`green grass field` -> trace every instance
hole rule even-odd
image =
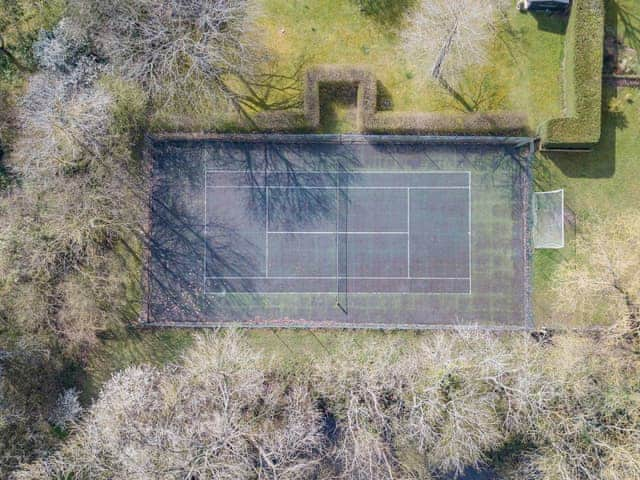
[[[565,20],[557,16],[535,16],[519,13],[515,7],[504,10],[485,65],[471,68],[455,86],[459,96],[457,101],[424,71],[409,61],[403,53],[399,36],[405,12],[413,1],[398,1],[391,15],[381,16],[363,14],[354,0],[262,0],[260,4],[259,25],[259,42],[268,48],[269,58],[259,66],[261,87],[253,85],[248,109],[255,111],[284,108],[299,108],[302,98],[302,75],[306,67],[316,64],[365,64],[371,66],[379,81],[379,108],[397,111],[439,111],[443,112],[472,111],[520,111],[527,114],[532,133],[542,120],[559,115],[561,108],[561,62],[563,50]],[[187,128],[198,130],[234,130],[234,113],[217,108],[206,99],[202,99],[202,104],[185,112],[178,107],[166,108],[159,112],[154,122],[155,128],[177,130]],[[323,132],[347,132],[356,129],[352,106],[355,102],[355,91],[351,97],[338,89],[326,98],[323,106],[328,113],[323,118]],[[248,95],[248,89],[239,81],[233,83],[238,90]]]

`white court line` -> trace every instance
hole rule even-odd
[[[472,263],[471,259],[472,253],[471,234],[472,236],[471,218],[472,212],[471,189],[471,172],[467,172],[468,176],[468,239],[468,266],[469,286],[468,293],[471,294],[471,290]]]
[[[397,296],[398,295],[469,295],[469,292],[436,292],[438,291],[417,292],[395,291],[396,292],[382,291],[350,291],[348,296],[359,295],[376,295],[380,296],[391,295]],[[335,291],[311,292],[307,291],[295,292],[214,292],[209,292],[205,291],[204,295],[215,296],[225,296],[230,294],[251,295],[332,295],[332,296],[340,293]]]
[[[469,171],[458,170],[454,171],[442,170],[363,170],[347,171],[345,170],[337,171],[300,170],[302,171],[295,171],[296,175],[303,174],[336,174],[349,175],[372,174],[444,174],[462,174],[469,173]],[[246,174],[248,170],[234,170],[208,169],[205,173],[239,173]],[[291,175],[291,171],[265,171],[266,175],[275,174],[284,174]]]
[[[204,203],[204,207],[203,211],[204,217],[203,221],[204,225],[203,232],[204,232],[203,237],[203,290],[206,293],[207,264],[207,201],[206,175],[206,162],[203,161],[203,169],[205,172],[205,185],[203,189]]]
[[[339,222],[339,215],[340,211],[339,206],[340,206],[339,199],[339,179],[338,177],[335,189],[336,193],[336,231],[335,235],[336,245],[336,253],[335,251],[336,259],[336,272],[335,276],[336,280],[336,287],[337,303],[338,305],[340,300],[339,295],[340,295],[339,290],[339,259],[340,261],[339,252],[339,234],[337,233],[340,227]]]
[[[407,278],[410,278],[410,222],[410,192],[411,192],[410,188],[407,188]]]
[[[347,235],[351,234],[358,235],[405,235],[409,233],[405,231],[273,231],[271,230],[267,232],[270,234],[311,234],[324,235],[343,234]]]
[[[425,187],[412,187],[370,186],[348,186],[349,190],[405,190],[406,188],[418,190],[469,190],[469,186],[459,186],[443,187],[439,186]],[[328,190],[333,190],[337,188],[336,186],[287,186],[269,185],[266,189],[307,190],[313,189]],[[233,185],[207,185],[206,189],[264,189],[265,186]]]
[[[265,266],[267,277],[206,277],[206,240],[205,238],[204,268],[205,284],[207,279],[319,279],[334,278],[333,276],[325,277],[306,277],[296,276],[292,277],[274,276],[269,276],[268,269],[268,234],[336,234],[336,268],[337,290],[339,290],[339,279],[387,280],[469,280],[469,290],[467,294],[471,294],[471,171],[409,171],[385,170],[383,171],[363,171],[353,172],[354,175],[379,174],[397,174],[410,175],[421,174],[425,175],[438,174],[467,174],[467,186],[396,187],[386,186],[349,186],[349,189],[362,190],[407,190],[407,232],[318,232],[286,231],[269,231],[269,188],[309,190],[307,189],[336,189],[337,199],[337,206],[339,201],[338,193],[339,185],[331,186],[288,186],[268,185],[264,186],[224,185],[205,185],[204,191],[205,203],[205,234],[206,232],[206,211],[207,189],[265,188],[266,194],[266,237]],[[468,191],[469,219],[469,277],[410,277],[410,193],[411,189],[422,190],[455,190],[460,189]],[[339,250],[338,234],[407,234],[407,245],[408,277],[339,277]],[[465,294],[464,292],[352,292],[356,294],[437,294]],[[334,294],[340,292],[250,292],[256,294]],[[205,180],[207,173],[247,173],[243,170],[207,170],[205,165]],[[304,171],[299,174],[311,173],[316,174],[349,174],[349,172],[339,171]],[[226,292],[207,292],[205,287],[205,295],[226,295]],[[290,172],[282,171],[266,172],[266,174],[289,174]],[[339,217],[336,217],[336,223],[338,228]],[[339,182],[339,177],[335,180]]]
[[[285,280],[298,279],[315,280],[332,279],[337,277],[335,275],[323,276],[282,276],[272,275],[270,276],[207,276],[206,279],[225,280],[239,280],[243,279],[250,280],[257,280],[262,279],[267,280],[276,279]],[[470,277],[392,277],[376,276],[378,277],[364,276],[338,276],[338,278],[343,279],[378,280],[470,280]]]
[[[265,237],[266,244],[265,245],[265,266],[266,276],[269,276],[269,189],[265,187],[266,197],[266,202]]]

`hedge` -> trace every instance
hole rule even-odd
[[[373,115],[365,130],[370,133],[423,134],[480,135],[516,135],[527,131],[527,119],[525,114],[514,112],[480,113],[448,114],[434,113],[389,112],[381,112]]]
[[[305,79],[304,110],[258,112],[253,119],[256,127],[261,131],[294,131],[317,130],[320,126],[320,85],[328,83],[353,85],[357,87],[357,127],[359,132],[368,133],[416,134],[494,135],[519,134],[527,131],[527,119],[523,113],[504,112],[455,114],[404,112],[376,112],[377,80],[369,67],[358,65],[317,65],[307,70]]]
[[[602,76],[604,29],[604,9],[603,0],[573,0],[572,10],[567,28],[565,43],[563,93],[565,117],[548,120],[540,126],[539,132],[542,147],[546,149],[581,148],[589,147],[599,142],[601,131]]]
[[[376,109],[377,89],[375,76],[367,66],[351,65],[319,65],[307,69],[304,99],[304,105],[305,115],[311,128],[316,129],[320,126],[320,95],[319,88],[321,83],[340,83],[357,85],[357,128],[363,132],[369,119]]]
[[[290,110],[279,110],[265,111],[258,113],[252,118],[254,125],[259,131],[266,132],[298,132],[308,129],[308,123],[305,115],[303,111],[299,109],[294,109]]]

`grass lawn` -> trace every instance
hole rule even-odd
[[[260,86],[253,85],[250,108],[255,111],[285,108],[300,108],[302,99],[302,75],[306,67],[316,64],[365,64],[371,66],[379,81],[379,109],[400,111],[519,111],[527,113],[532,133],[541,121],[559,115],[561,108],[561,91],[560,72],[563,49],[565,19],[555,16],[521,14],[509,5],[505,11],[489,53],[489,60],[485,66],[473,67],[455,87],[460,95],[457,101],[429,76],[428,72],[405,59],[398,36],[409,0],[398,0],[391,13],[382,17],[362,13],[354,0],[261,0],[259,20],[259,40],[269,48],[269,60],[260,65]],[[162,110],[156,118],[156,128],[175,129],[188,128],[198,130],[233,129],[233,114],[223,113],[204,99],[196,111],[180,112],[169,109]],[[346,132],[355,130],[354,113],[355,91],[346,99],[343,90],[338,89],[333,97],[327,95],[325,107],[330,113],[324,116],[323,132]],[[239,82],[234,85],[243,92],[249,91]]]

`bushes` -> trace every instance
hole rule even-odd
[[[604,19],[604,6],[602,0],[574,0],[566,34],[564,66],[564,87],[565,117],[549,120],[541,125],[539,132],[543,147],[548,149],[588,147],[599,142],[601,131],[602,69],[603,61]]]
[[[339,66],[335,65],[320,65],[307,70],[305,82],[304,105],[305,116],[311,128],[316,129],[320,126],[320,93],[319,88],[321,83],[334,83],[357,84],[357,125],[359,130],[364,131],[371,117],[375,113],[377,92],[375,75],[367,67],[354,65]]]
[[[374,133],[423,134],[482,135],[517,135],[527,131],[527,120],[524,114],[508,112],[496,113],[476,113],[454,114],[397,112],[379,112],[374,115],[366,126],[367,132]]]
[[[253,19],[251,3],[245,0],[70,0],[68,10],[75,22],[81,25],[101,56],[108,60],[122,78],[138,82],[154,99],[176,99],[181,102],[196,101],[199,95],[213,92],[219,96],[226,96],[231,94],[225,83],[225,77],[229,75],[246,75],[251,69],[255,53],[255,45],[252,39]]]
[[[355,345],[345,336],[329,356],[293,368],[254,351],[235,333],[200,336],[179,367],[132,367],[115,375],[61,451],[22,470],[18,479],[72,478],[183,478],[190,475],[205,478],[359,479],[430,478],[463,471],[466,467],[483,465],[494,452],[515,447],[514,457],[498,466],[506,478],[602,479],[635,478],[640,468],[640,400],[637,381],[640,367],[637,357],[624,356],[618,343],[570,335],[553,338],[554,344],[541,345],[521,334],[497,336],[477,331],[451,333],[435,332],[407,341],[406,337],[379,334]]]
[[[139,229],[142,204],[140,182],[132,167],[129,131],[140,116],[131,112],[137,108],[131,97],[117,98],[96,82],[103,69],[67,38],[67,32],[60,26],[52,37],[41,38],[38,59],[44,69],[31,77],[25,94],[18,108],[21,128],[7,162],[19,178],[19,184],[0,199],[0,314],[8,319],[15,332],[31,335],[35,332],[46,332],[59,339],[73,350],[95,342],[95,332],[117,317],[117,307],[125,301],[120,278],[122,267],[112,249],[123,239],[130,241]],[[127,102],[126,109],[120,106],[123,101]]]

